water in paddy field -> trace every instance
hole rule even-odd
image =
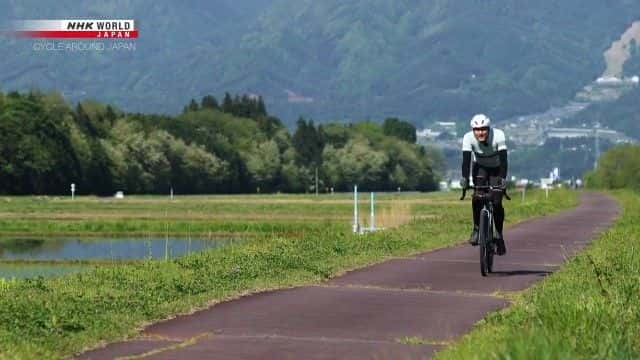
[[[94,260],[109,261],[117,262],[127,260],[154,259],[164,259],[173,258],[206,249],[218,247],[235,243],[242,240],[229,238],[221,239],[205,239],[151,238],[140,239],[132,238],[119,239],[41,238],[12,238],[10,239],[0,239],[0,279],[46,277],[59,276],[88,270],[99,265],[89,263]],[[56,263],[56,261],[78,261],[89,261],[85,264],[63,263]]]
[[[0,261],[5,260],[47,261],[60,260],[118,260],[159,259],[172,258],[209,248],[213,248],[237,242],[237,239],[189,239],[167,238],[150,238],[138,239],[134,238],[108,239],[52,238],[20,238],[15,239],[0,239]]]

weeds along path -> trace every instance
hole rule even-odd
[[[509,306],[510,292],[522,290],[556,270],[567,259],[585,247],[596,234],[609,226],[619,214],[618,204],[608,196],[594,193],[583,193],[578,208],[552,216],[530,220],[510,228],[505,233],[509,251],[506,256],[497,258],[492,276],[483,279],[480,274],[477,248],[457,246],[393,260],[351,272],[319,285],[265,292],[222,303],[208,309],[149,326],[139,338],[126,342],[115,343],[81,355],[85,359],[101,359],[121,357],[140,357],[158,359],[263,359],[268,358],[289,359],[424,359],[468,331],[488,313]]]

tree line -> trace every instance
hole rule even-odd
[[[612,147],[598,159],[596,169],[586,174],[585,179],[587,187],[597,188],[618,189],[627,188],[640,190],[640,145],[626,144]]]
[[[200,101],[193,100],[176,116],[124,112],[112,106],[93,101],[83,101],[72,107],[56,92],[0,93],[0,194],[69,194],[70,183],[75,183],[79,194],[111,195],[117,191],[128,193],[168,193],[172,188],[177,193],[219,193],[304,192],[315,191],[315,172],[319,173],[319,191],[348,191],[354,183],[375,191],[397,189],[426,191],[436,189],[442,161],[440,155],[415,144],[415,129],[409,123],[396,119],[387,119],[384,123],[328,124],[316,126],[312,120],[299,118],[295,131],[290,132],[277,117],[269,115],[261,98],[226,94],[221,102],[211,95],[204,96]]]

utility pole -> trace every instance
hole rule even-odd
[[[316,196],[318,196],[318,168],[316,165],[315,170],[315,188]]]

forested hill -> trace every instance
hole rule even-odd
[[[633,0],[572,0],[554,1],[486,0],[405,0],[389,1],[295,0],[187,1],[177,2],[142,0],[109,2],[60,0],[48,7],[35,0],[5,0],[0,5],[0,20],[42,18],[135,18],[141,30],[136,52],[46,53],[33,51],[31,40],[1,39],[0,87],[6,91],[17,89],[58,89],[71,101],[93,98],[116,105],[128,111],[178,113],[190,98],[213,94],[219,97],[225,92],[261,94],[272,112],[292,126],[299,115],[322,121],[328,120],[381,119],[392,115],[407,119],[419,126],[431,119],[467,119],[473,112],[487,112],[498,118],[546,110],[550,105],[571,99],[580,88],[602,74],[605,68],[603,53],[640,14],[640,2]]]
[[[113,195],[117,191],[128,193],[154,193],[169,194],[171,188],[178,194],[193,193],[209,193],[304,192],[314,191],[316,168],[319,176],[319,192],[347,191],[356,183],[364,190],[435,190],[442,162],[438,156],[415,144],[415,126],[391,117],[383,125],[367,122],[347,125],[327,124],[319,126],[300,117],[295,132],[290,133],[278,118],[268,115],[263,99],[246,96],[227,96],[219,102],[214,96],[206,96],[197,101],[192,100],[178,116],[125,113],[112,106],[90,101],[80,102],[73,108],[57,93],[0,93],[0,194],[67,194],[72,182],[81,194]]]

